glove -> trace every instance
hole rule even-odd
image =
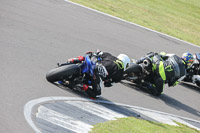
[[[85,57],[81,56],[79,56],[75,58],[71,58],[67,60],[67,63],[78,63],[85,60]]]
[[[67,60],[67,63],[73,63],[74,62],[74,58],[71,58]]]

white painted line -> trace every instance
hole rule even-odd
[[[171,125],[178,126],[175,122],[168,117],[164,116],[163,115],[150,112],[142,110],[134,109],[132,110],[134,110],[151,118],[157,121],[162,123]]]
[[[103,118],[107,120],[116,120],[115,117],[117,116],[111,115],[111,113],[106,112],[108,111],[103,110],[99,110],[96,108],[91,106],[85,105],[85,102],[84,104],[80,104],[77,102],[68,102],[68,104],[70,104],[79,108],[85,111],[90,112],[90,113],[98,116]]]
[[[95,112],[97,113],[101,116],[99,117],[102,117],[106,118],[110,120],[114,120],[114,118],[119,118],[128,117],[124,115],[116,112],[105,107],[100,105],[94,104],[96,103],[88,102],[84,102],[84,103],[79,101],[71,102],[66,101],[64,102],[78,107],[79,108],[84,109],[89,112],[88,110],[91,110],[90,114],[91,113]]]
[[[186,122],[181,119],[173,117],[170,117],[171,119],[175,121],[183,124],[195,129],[200,130],[200,128],[194,126],[189,123]]]
[[[108,104],[112,105],[115,104],[115,105],[124,107],[134,109],[132,110],[137,110],[149,112],[150,114],[152,113],[160,115],[163,115],[163,117],[167,117],[169,118],[173,117],[173,119],[177,120],[181,123],[185,120],[193,122],[200,124],[200,121],[195,120],[184,117],[183,117],[176,115],[171,114],[158,111],[148,109],[140,107],[134,106],[123,104],[115,103],[107,101],[101,100],[93,100],[84,98],[68,97],[45,97],[37,99],[28,102],[24,107],[24,114],[25,118],[29,124],[34,130],[36,133],[40,133],[40,131],[35,125],[32,120],[32,113],[31,115],[32,110],[35,105],[41,104],[45,102],[56,101],[69,101],[73,102],[77,101],[88,102],[100,103],[104,104]],[[190,124],[186,123],[189,125],[192,125]],[[182,123],[184,124],[186,122]],[[181,119],[183,120],[180,120]],[[197,127],[196,128],[197,130]]]
[[[30,101],[29,102],[25,104],[24,109],[24,114],[25,118],[30,126],[31,126],[36,133],[41,133],[41,131],[37,128],[32,120],[32,113],[31,115],[33,107],[38,104],[49,101],[53,101],[56,100],[54,101],[61,100],[77,100],[77,98],[72,98],[74,97],[69,98],[65,97],[44,97],[42,98],[41,98]],[[89,101],[91,100],[86,100]],[[84,100],[83,98],[82,100]]]
[[[177,126],[179,125],[175,123],[175,121],[183,124],[188,126],[192,128],[194,128],[198,130],[200,130],[200,128],[196,127],[185,121],[179,118],[175,117],[168,116],[160,114],[147,111],[137,109],[133,108],[133,110],[134,110],[151,118],[157,121],[162,123],[172,125]]]
[[[170,119],[171,119],[175,121],[183,124],[195,129],[200,130],[200,128],[194,126],[189,123],[186,122],[181,119],[174,117],[170,117],[169,115]]]
[[[42,119],[59,126],[72,131],[79,133],[86,133],[90,131],[93,126],[87,124],[77,120],[75,120],[72,118],[68,116],[64,115],[52,110],[47,108],[43,106],[40,106],[38,110],[37,117]]]
[[[198,123],[200,123],[200,121],[192,119],[189,118],[176,115],[163,112],[149,109],[141,107],[129,105],[117,103],[114,103],[114,104],[124,107],[136,109],[147,111],[154,113],[160,114],[168,116],[175,117],[190,121]],[[109,101],[101,101],[101,103],[105,103],[109,104]]]
[[[121,118],[126,117],[128,116],[124,115],[112,110],[105,107],[97,104],[95,103],[90,102],[90,106],[91,104],[93,108],[94,107],[99,110],[103,112],[105,112],[117,118]]]
[[[38,104],[49,101],[64,100],[77,100],[77,98],[74,98],[70,97],[72,98],[62,97],[44,97],[42,98],[36,99],[28,102],[28,103],[25,104],[24,109],[24,114],[25,118],[30,126],[31,126],[36,133],[41,133],[41,131],[37,128],[32,120],[32,113],[31,115],[33,107]],[[88,99],[87,101],[89,101]]]
[[[111,15],[97,10],[93,9],[77,3],[69,1],[70,0],[63,0],[65,1],[72,4],[85,8],[98,13],[111,17],[124,22],[128,23],[132,25],[134,25],[147,30],[160,34],[166,36],[170,38],[172,38],[176,40],[180,41],[193,46],[200,48],[200,46],[194,44],[183,40],[177,38],[163,33],[156,31],[146,27],[140,25],[132,22],[128,21],[125,20]]]

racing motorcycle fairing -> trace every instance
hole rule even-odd
[[[96,64],[95,63],[91,61],[89,56],[87,56],[86,55],[85,60],[81,66],[81,71],[82,73],[86,73],[90,74],[91,78],[92,77],[94,76],[94,72]]]

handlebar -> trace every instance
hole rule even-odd
[[[62,63],[64,64],[57,63],[57,65],[58,67],[66,65],[73,64],[68,62],[66,63]]]

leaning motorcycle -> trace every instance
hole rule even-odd
[[[124,80],[128,81],[137,85],[143,88],[148,89],[152,87],[148,85],[150,85],[149,82],[153,77],[152,70],[152,64],[150,60],[151,59],[145,59],[142,63],[138,64],[135,61],[135,60],[131,63],[129,67],[125,70],[124,75]],[[152,90],[147,90],[150,91]]]
[[[187,70],[187,74],[185,78],[182,80],[185,82],[193,83],[200,87],[200,53],[196,53],[194,56],[194,62],[191,67]]]
[[[55,68],[46,73],[46,78],[49,82],[54,83],[61,84],[74,89],[77,90],[81,90],[81,86],[82,88],[83,84],[85,84],[89,86],[91,86],[91,82],[88,77],[92,77],[96,74],[94,72],[96,65],[96,63],[90,60],[92,59],[88,56],[86,56],[84,61],[75,64],[69,63],[59,64],[58,62],[58,67]],[[102,73],[104,71],[101,69],[104,69],[102,65],[101,67],[99,64],[98,69],[101,70]]]

